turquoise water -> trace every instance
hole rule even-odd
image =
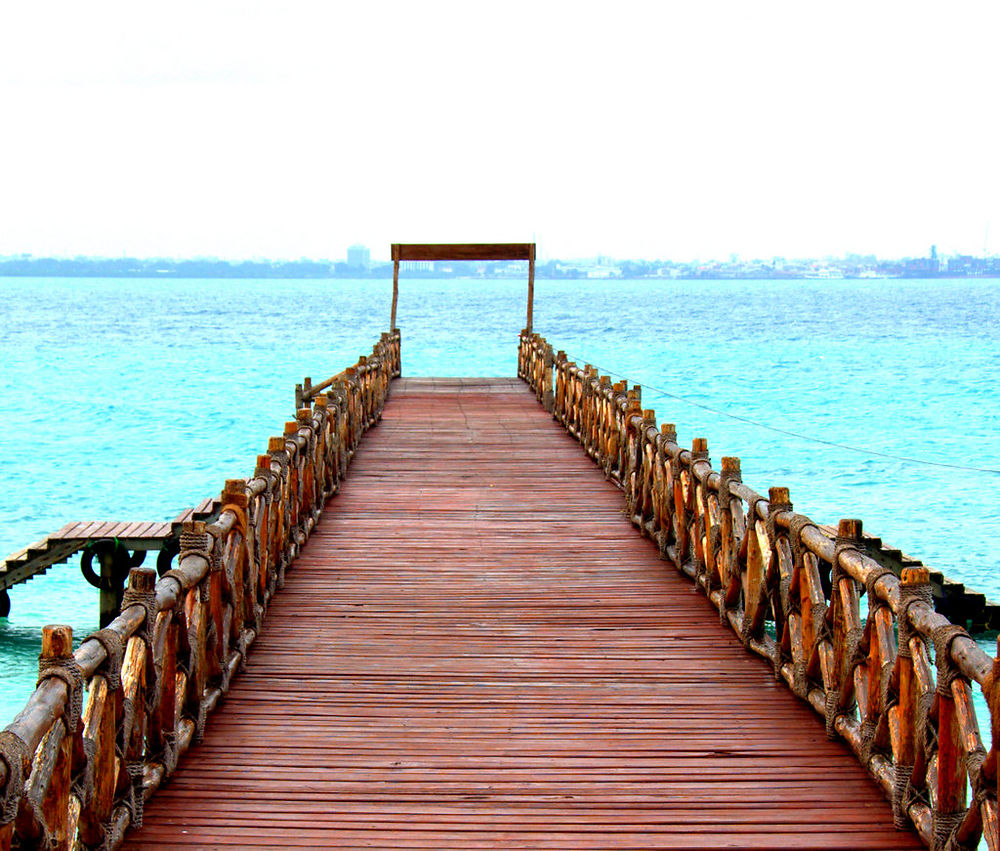
[[[227,479],[252,473],[255,457],[293,412],[293,388],[306,374],[318,381],[366,354],[387,323],[392,285],[387,281],[211,281],[0,278],[0,451],[0,557],[76,519],[164,520],[219,490]],[[1000,404],[995,387],[1000,368],[1000,282],[989,280],[886,281],[542,281],[536,283],[535,328],[574,356],[698,403],[827,440],[946,463],[1000,469]],[[999,476],[871,457],[763,430],[645,390],[643,404],[677,425],[682,443],[706,435],[712,456],[740,455],[746,482],[763,492],[772,485],[788,485],[797,508],[822,522],[860,516],[870,532],[1000,600],[1000,558],[991,544],[1000,520]],[[399,306],[404,375],[514,375],[518,332],[524,323],[525,285],[519,280],[405,280]],[[42,625],[68,622],[80,636],[97,626],[97,594],[81,579],[77,559],[11,592],[12,616],[0,620],[0,719],[17,712],[33,686]]]

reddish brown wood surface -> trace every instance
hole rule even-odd
[[[276,597],[244,673],[170,783],[147,804],[144,827],[125,847],[224,848],[922,848],[915,835],[894,831],[889,805],[845,746],[826,741],[822,723],[719,623],[716,611],[621,517],[621,495],[518,381],[480,379],[397,380],[381,424],[365,437],[343,486]]]
[[[464,261],[534,260],[535,245],[531,243],[494,243],[472,244],[444,243],[440,244],[391,244],[391,254],[393,261],[441,261],[445,260]]]

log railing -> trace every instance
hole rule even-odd
[[[398,333],[384,334],[370,356],[330,379],[311,391],[280,437],[270,438],[267,454],[259,455],[252,478],[226,481],[218,521],[185,523],[177,566],[159,579],[152,568],[133,568],[120,615],[106,628],[85,639],[74,654],[70,627],[49,626],[43,632],[39,685],[17,717],[0,734],[0,851],[16,847],[111,849],[120,844],[127,827],[142,825],[143,804],[174,771],[179,758],[204,735],[206,719],[246,663],[248,648],[259,633],[272,595],[284,585],[285,573],[313,529],[328,498],[335,493],[362,434],[379,419],[392,378],[399,374],[400,342]]]
[[[589,365],[579,367],[537,335],[521,334],[517,371],[544,404],[623,491],[625,516],[657,545],[661,556],[694,581],[746,647],[772,663],[774,674],[824,718],[827,736],[845,740],[891,801],[897,827],[913,827],[932,849],[976,848],[982,838],[991,851],[1000,849],[997,802],[1000,737],[1000,663],[981,650],[962,626],[953,624],[933,609],[926,569],[904,570],[901,579],[866,554],[859,520],[841,520],[837,537],[830,536],[806,516],[793,511],[787,488],[774,487],[766,499],[742,483],[739,458],[723,458],[720,471],[712,470],[705,439],[696,438],[690,450],[679,447],[674,424],[656,426],[654,410],[642,409],[640,388],[612,382]],[[972,683],[978,683],[990,712],[989,750],[984,747],[973,704]]]

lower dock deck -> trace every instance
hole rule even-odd
[[[717,611],[622,518],[620,493],[518,381],[502,379],[397,379],[381,422],[360,445],[348,476],[275,598],[245,673],[236,679],[204,738],[146,807],[144,829],[130,834],[125,848],[219,848],[923,848],[915,834],[896,831],[882,793],[843,743],[826,741],[822,722],[719,622]]]

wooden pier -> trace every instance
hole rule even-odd
[[[296,414],[269,443],[247,478],[228,481],[205,521],[193,515],[181,525],[175,565],[159,577],[152,567],[132,567],[118,617],[74,649],[69,627],[46,627],[37,690],[0,736],[0,851],[16,848],[705,848],[999,848],[1000,664],[936,608],[929,570],[912,565],[896,571],[874,552],[855,518],[828,530],[794,509],[787,488],[773,487],[765,497],[743,483],[739,458],[725,458],[713,469],[705,439],[680,447],[675,427],[642,407],[641,393],[570,360],[528,329],[518,339],[518,379],[401,379],[401,337],[395,327],[352,367],[296,390]],[[484,248],[532,263],[533,245]],[[393,258],[441,254],[440,246],[400,246]],[[972,701],[979,688],[990,713],[982,733]]]
[[[919,848],[916,835],[897,831],[879,790],[842,744],[829,742],[813,713],[774,680],[770,666],[751,658],[699,595],[621,517],[621,495],[516,379],[399,380],[379,425],[363,442],[341,492],[303,550],[253,649],[248,672],[235,682],[197,750],[146,808],[143,827],[125,847],[506,848]]]

